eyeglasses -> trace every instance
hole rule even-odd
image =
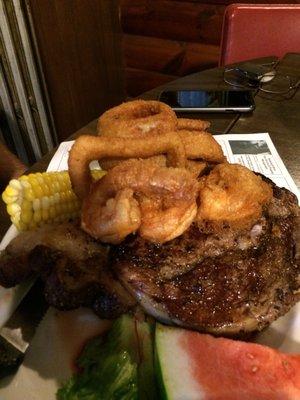
[[[270,64],[264,64],[260,66],[257,66],[257,71],[253,68],[247,71],[247,68],[243,69],[243,66],[230,68],[225,68],[223,76],[224,82],[232,86],[247,89],[257,90],[267,94],[288,95],[294,95],[300,85],[300,79],[289,77],[291,76],[278,74],[274,69],[274,63]]]

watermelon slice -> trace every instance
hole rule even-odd
[[[155,336],[156,340],[156,370],[160,387],[161,398],[171,400],[300,400],[300,355],[294,355],[284,354],[265,346],[222,338],[215,338],[209,335],[181,329],[169,327],[157,324]]]

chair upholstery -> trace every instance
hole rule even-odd
[[[290,52],[296,52],[300,53],[300,4],[232,4],[226,8],[223,21],[220,58],[219,63],[220,66],[260,57],[271,56],[281,57]]]

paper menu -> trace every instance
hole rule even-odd
[[[252,134],[230,134],[214,136],[215,138],[222,147],[225,154],[229,162],[241,164],[256,172],[260,173],[271,179],[277,186],[286,188],[295,193],[300,202],[300,196],[298,188],[287,170],[274,145],[268,133],[254,133]]]
[[[75,141],[68,141],[66,142],[62,142],[51,160],[48,166],[47,171],[59,171],[68,170],[68,160],[69,152],[74,142]],[[97,160],[90,162],[90,168],[93,169],[100,169],[99,164]]]

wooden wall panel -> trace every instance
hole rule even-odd
[[[184,44],[178,41],[175,41],[152,37],[127,34],[123,34],[123,51],[127,67],[129,67],[154,71],[159,71],[165,73],[171,73],[178,68],[184,56]]]
[[[124,57],[126,64],[126,85],[128,95],[133,96],[141,93],[141,89],[150,89],[173,78],[216,66],[218,62],[219,52],[219,45],[221,34],[222,19],[225,6],[210,4],[200,1],[196,2],[179,0],[155,0],[121,0],[121,20],[124,33],[123,41]],[[144,82],[139,81],[142,77]]]
[[[177,76],[164,74],[157,72],[145,70],[138,69],[127,67],[126,70],[126,79],[128,90],[128,94],[132,97],[140,95],[140,94],[173,80],[177,79]]]
[[[118,0],[28,0],[30,8],[42,66],[50,99],[54,119],[59,139],[63,140],[73,132],[101,114],[106,109],[122,101],[124,97],[124,72],[121,49],[121,31],[119,22],[118,5]]]
[[[223,14],[225,6],[209,4],[195,3],[166,0],[153,1],[145,0],[121,0],[122,11],[121,18],[123,30],[128,33],[147,36],[152,36],[169,39],[197,42],[205,42],[211,44],[219,44],[220,39]]]
[[[215,66],[218,61],[219,55],[219,46],[198,43],[174,41],[152,37],[124,34],[123,45],[126,62],[127,67],[155,71],[171,75],[183,76],[189,73],[196,72],[200,67],[205,68],[209,68]]]

